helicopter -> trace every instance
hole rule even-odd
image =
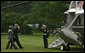
[[[60,27],[58,34],[60,37],[60,38],[55,40],[54,42],[49,45],[49,48],[53,48],[59,46],[60,44],[60,47],[61,51],[65,51],[63,50],[68,51],[70,50],[70,45],[84,45],[84,1],[71,1],[70,6],[69,4],[69,9],[64,12],[65,17],[66,15],[65,22],[64,20],[65,25]]]

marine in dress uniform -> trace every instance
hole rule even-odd
[[[43,30],[44,34],[43,36],[44,48],[48,48],[48,36],[49,34],[46,28],[46,25],[43,25],[41,29]]]

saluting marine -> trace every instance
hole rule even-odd
[[[44,34],[43,36],[44,48],[48,48],[48,39],[49,31],[48,33],[46,25],[43,25],[41,29],[43,30]]]

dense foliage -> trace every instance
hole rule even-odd
[[[57,27],[59,27],[64,24],[62,23],[63,19],[65,19],[64,12],[64,10],[65,12],[67,8],[68,10],[68,6],[66,4],[70,3],[70,1],[33,1],[31,2],[22,4],[15,6],[10,7],[3,9],[1,9],[1,32],[7,32],[8,28],[8,27],[11,23],[13,26],[14,23],[18,23],[21,27],[21,29],[26,29],[26,30],[21,30],[21,32],[24,32],[23,34],[25,34],[25,31],[27,34],[28,32],[26,31],[28,31],[31,32],[30,30],[32,29],[29,27],[25,25],[30,24],[34,24],[39,23],[40,25],[45,24],[47,25],[49,29]],[[6,4],[8,3],[3,3],[5,2],[1,3],[2,6],[7,6]],[[7,4],[10,5],[14,5],[12,4],[11,3],[11,1],[10,4]],[[30,28],[30,29],[27,30],[27,29],[25,28]],[[17,3],[16,1],[14,4]],[[7,2],[9,1],[4,1]]]

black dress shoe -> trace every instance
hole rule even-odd
[[[10,49],[12,49],[11,47]]]
[[[8,49],[7,47],[6,49]]]
[[[21,49],[25,48],[23,47],[19,48]]]
[[[16,48],[14,49],[18,49],[20,48]]]

